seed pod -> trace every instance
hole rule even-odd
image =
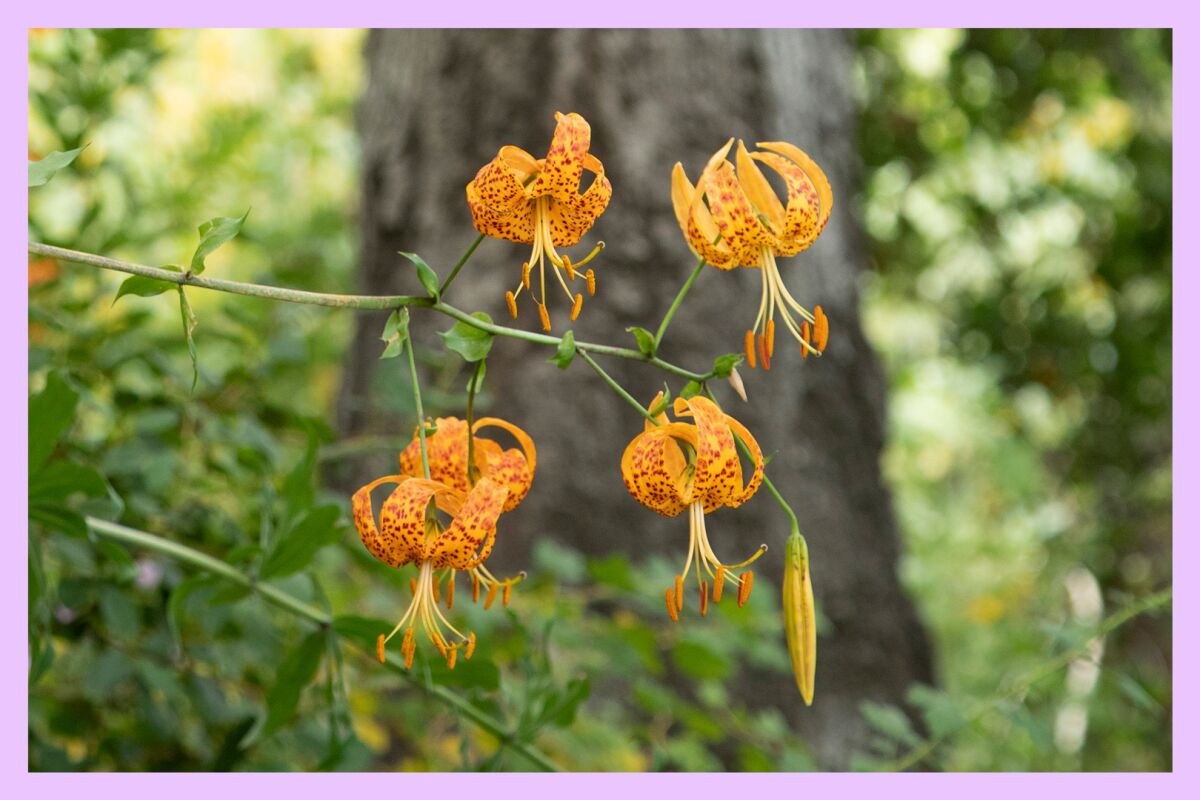
[[[733,368],[727,378],[728,383],[735,392],[745,403],[748,399],[743,381],[740,376],[736,368]]]
[[[797,533],[789,539],[787,548],[782,596],[785,619],[785,630],[789,654],[797,686],[807,706],[812,704],[814,689],[816,658],[816,638],[815,607],[812,589],[807,548],[804,538]]]

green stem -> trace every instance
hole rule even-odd
[[[449,275],[439,289],[439,295],[444,294],[448,288],[457,276],[460,271],[485,238],[485,234],[479,234],[454,267]]]
[[[265,599],[279,607],[318,626],[331,627],[334,620],[321,610],[269,584],[259,582],[226,563],[192,548],[149,533],[88,516],[87,523],[97,535],[152,551],[208,572],[255,591]],[[438,685],[425,685],[413,677],[405,670],[398,656],[388,653],[387,666],[414,685],[463,715],[542,769],[548,771],[558,771],[559,767],[538,749],[517,739],[501,722],[460,696]],[[366,653],[355,644],[354,649]]]
[[[985,715],[1007,701],[1025,695],[1035,684],[1066,667],[1089,652],[1094,640],[1107,636],[1126,623],[1143,614],[1155,611],[1169,604],[1172,600],[1173,588],[1169,586],[1131,602],[1106,618],[1095,631],[1080,643],[1025,674],[1000,693],[976,704],[959,725],[925,742],[902,757],[879,768],[883,772],[901,772],[920,764],[951,736],[977,721]]]
[[[410,375],[412,383],[415,408],[418,421],[418,435],[423,471],[425,479],[430,479],[431,475],[426,442],[426,426],[418,375],[414,356],[415,346],[410,334],[405,346]]]
[[[576,353],[620,396],[650,421],[657,425],[658,423],[651,414],[614,379],[584,350],[577,346]]]
[[[474,422],[474,407],[475,399],[481,374],[485,367],[486,359],[482,359],[477,362],[471,379],[468,386],[468,394],[466,408],[466,419],[468,440],[467,451],[467,473],[468,481],[473,487],[478,477],[478,470],[475,463],[474,444],[475,437],[473,432]]]
[[[656,347],[660,347],[667,328],[679,307],[706,264],[704,259],[700,258],[691,274],[681,288],[663,319],[655,335]]]
[[[550,346],[557,349],[561,338],[487,323],[447,303],[434,301],[430,298],[404,295],[350,295],[312,292],[197,276],[187,276],[179,272],[127,262],[29,241],[28,252],[70,262],[157,279],[165,282],[273,300],[330,307],[366,310],[392,310],[402,307],[429,308],[478,329],[497,335]],[[656,357],[648,358],[638,350],[599,344],[580,342],[578,347],[585,347],[594,354],[630,359],[646,363],[682,378],[702,382],[712,377],[712,373],[702,374],[690,371]]]

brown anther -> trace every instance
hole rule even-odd
[[[531,265],[527,262],[522,263],[522,284],[525,290],[529,291],[531,287],[530,277],[531,275]]]
[[[376,655],[378,660],[381,664],[386,662],[385,651],[385,646],[386,638],[384,634],[379,634],[376,644]]]
[[[763,370],[770,370],[770,360],[766,343],[766,334],[760,334],[757,338],[758,350]]]
[[[538,307],[541,324],[545,332],[549,333],[552,329],[548,311],[544,303],[538,303]]]
[[[814,308],[814,315],[815,321],[813,335],[814,345],[819,352],[823,352],[828,342],[829,328],[829,324],[828,319],[820,305]]]
[[[444,658],[448,658],[448,649],[443,638],[438,634],[432,639],[441,656]]]
[[[415,596],[417,592],[417,582],[415,578],[410,578],[410,590],[413,596]]]
[[[747,363],[751,369],[756,368],[756,360],[754,348],[754,332],[751,330],[747,330],[745,336],[745,351]]]
[[[405,669],[411,669],[415,654],[415,645],[410,644],[410,646],[404,654],[405,656]]]
[[[457,657],[457,647],[456,647],[449,650],[447,657],[447,665],[448,669],[453,670],[455,666]]]
[[[750,595],[753,582],[753,571],[746,571],[741,574],[737,597],[737,604],[739,608],[744,606]]]
[[[478,603],[480,592],[480,580],[476,574],[472,573],[472,602]]]
[[[512,584],[506,583],[503,588],[502,593],[502,606],[506,608],[509,604],[511,596]]]
[[[720,602],[722,596],[725,577],[725,566],[718,566],[714,581],[712,592],[713,602]]]
[[[563,254],[562,258],[563,266],[567,274],[568,280],[572,282],[575,278],[575,272],[574,267],[569,257]]]
[[[680,613],[683,609],[683,583],[681,574],[675,577],[674,594],[676,605],[676,611]]]
[[[415,647],[414,634],[414,629],[410,627],[406,629],[406,630],[402,640],[402,650],[410,649]]]
[[[590,296],[594,296],[596,292],[596,282],[594,270],[590,268],[586,270],[585,277],[588,295]]]
[[[583,296],[580,292],[575,295],[574,303],[570,315],[570,320],[575,321],[578,317],[582,309],[583,301]]]
[[[672,588],[665,589],[665,601],[669,617],[674,622],[678,622],[678,612],[676,608],[675,594]]]
[[[453,606],[455,594],[455,576],[452,571],[448,581],[445,593],[445,603],[447,610],[451,610]]]
[[[514,320],[518,318],[518,311],[515,296],[512,291],[506,291],[505,296],[505,300],[509,314]]]
[[[440,580],[435,577],[432,581],[433,592],[434,600],[435,604],[440,602],[441,596],[440,584]]]
[[[497,591],[497,583],[492,583],[489,587],[483,607],[485,610],[490,608],[495,599]]]
[[[801,336],[803,340],[801,347],[802,358],[807,359],[809,348],[805,345],[811,344],[811,329],[809,323],[806,321],[800,325]]]
[[[465,659],[471,659],[474,653],[476,645],[476,639],[475,635],[472,631],[469,635],[468,641],[465,650]]]
[[[708,608],[708,583],[705,581],[701,583],[699,608],[701,616],[706,616]]]
[[[773,353],[775,336],[775,324],[773,319],[767,320],[766,331],[766,351],[768,359],[773,357]]]

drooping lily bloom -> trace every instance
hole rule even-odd
[[[600,161],[590,153],[590,127],[581,115],[556,113],[557,126],[546,158],[536,159],[523,149],[513,146],[502,147],[496,157],[482,168],[465,189],[476,229],[487,236],[533,245],[531,256],[522,266],[522,278],[515,290],[506,292],[506,304],[514,320],[517,316],[516,300],[523,290],[535,294],[531,279],[532,267],[537,267],[537,294],[535,298],[543,330],[552,329],[546,303],[546,261],[571,304],[571,320],[577,319],[583,304],[583,293],[572,291],[567,282],[583,277],[589,295],[595,294],[595,276],[592,268],[579,275],[576,270],[590,261],[604,247],[601,241],[582,261],[575,263],[556,249],[576,244],[606,208],[613,190]],[[585,169],[595,175],[587,191],[579,192]]]
[[[810,312],[795,300],[784,285],[775,257],[795,255],[812,244],[822,232],[830,214],[833,200],[830,186],[821,168],[803,151],[787,142],[759,142],[761,150],[749,153],[739,140],[736,171],[726,157],[734,142],[732,138],[712,156],[694,187],[678,162],[672,172],[672,199],[677,219],[692,250],[715,268],[730,270],[740,266],[762,270],[762,295],[757,317],[745,337],[746,359],[753,369],[757,356],[767,370],[773,353],[776,312],[790,333],[800,342],[802,355],[822,353],[828,340],[828,320],[819,304]],[[782,177],[787,194],[785,207],[756,163],[761,161]]]
[[[657,425],[648,421],[643,432],[628,445],[622,457],[621,468],[626,488],[638,502],[665,516],[674,517],[686,510],[689,515],[690,538],[686,565],[665,594],[668,615],[676,622],[683,607],[683,585],[695,560],[700,614],[707,614],[709,594],[714,602],[720,601],[726,579],[736,584],[738,606],[744,605],[751,591],[753,573],[744,569],[765,552],[766,544],[742,562],[729,564],[719,561],[710,543],[704,515],[722,507],[736,508],[755,494],[763,479],[764,460],[760,447],[748,430],[707,398],[698,396],[688,399],[676,398],[673,410],[677,418],[690,417],[694,422],[668,422],[664,411],[656,417]],[[735,434],[749,448],[754,471],[743,486],[743,472],[736,445]],[[651,412],[662,400],[661,392],[649,406]]]
[[[436,419],[436,431],[427,437],[426,447],[431,478],[464,493],[470,492],[478,481],[485,478],[507,488],[508,492],[501,511],[506,512],[516,508],[528,493],[536,468],[536,449],[532,440],[524,430],[502,419],[489,417],[476,420],[473,427],[475,434],[484,428],[495,427],[508,431],[521,447],[504,449],[494,440],[474,435],[468,441],[466,421],[453,417]],[[481,563],[470,570],[473,599],[478,600],[481,589],[486,590],[485,608],[490,607],[499,591],[504,605],[508,604],[512,586],[520,582],[524,575],[501,580],[496,577]],[[419,438],[414,434],[413,440],[400,455],[400,473],[414,477],[423,477]],[[445,595],[453,603],[455,572],[448,571]],[[473,450],[474,470],[468,472],[468,450]],[[441,578],[434,577],[434,589],[439,595]]]
[[[470,659],[475,647],[475,634],[464,634],[449,622],[438,607],[436,569],[470,571],[482,565],[491,552],[494,542],[497,522],[508,494],[507,486],[482,477],[468,493],[437,481],[390,474],[357,490],[352,499],[353,518],[362,541],[372,555],[390,566],[399,568],[411,563],[419,566],[419,575],[413,587],[413,599],[408,609],[392,631],[377,639],[377,657],[384,662],[385,644],[403,628],[402,650],[407,668],[411,666],[416,646],[416,631],[419,626],[453,669],[459,648],[465,650],[465,657]],[[397,485],[381,506],[378,527],[370,494],[377,486],[388,483]],[[447,526],[429,511],[432,506],[452,518]]]

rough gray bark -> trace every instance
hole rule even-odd
[[[614,187],[614,201],[584,242],[605,238],[598,295],[589,299],[575,328],[578,338],[619,342],[627,325],[655,326],[694,263],[671,213],[669,168],[680,159],[692,177],[726,137],[797,142],[827,170],[836,198],[832,221],[815,246],[780,266],[794,294],[807,304],[822,303],[833,323],[826,356],[804,363],[782,335],[770,373],[741,369],[752,403],[743,405],[721,386],[719,396],[776,456],[769,472],[795,504],[811,546],[818,603],[834,628],[820,639],[817,702],[806,710],[788,677],[748,675],[738,691],[750,703],[777,704],[810,739],[822,765],[842,768],[867,735],[857,709],[863,699],[900,703],[909,684],[932,679],[928,640],[897,580],[898,539],[890,499],[878,469],[885,415],[883,379],[858,323],[856,279],[866,264],[864,242],[851,208],[858,180],[848,40],[838,32],[692,31],[389,31],[372,34],[367,49],[370,79],[360,112],[363,147],[362,290],[373,292],[416,291],[410,270],[398,268],[396,250],[417,250],[445,272],[475,237],[464,198],[464,183],[507,142],[544,156],[556,110],[581,112],[593,126],[593,152],[602,160]],[[506,521],[505,538],[492,560],[501,568],[525,565],[533,537],[550,535],[592,553],[666,551],[683,554],[685,519],[662,519],[637,505],[623,490],[618,467],[621,451],[642,422],[578,360],[565,374],[545,362],[545,350],[507,339],[494,346],[488,373],[495,412],[525,427],[539,444],[539,465],[534,491]],[[661,355],[701,371],[718,354],[737,350],[759,302],[759,272],[709,270],[704,271],[668,335]],[[409,430],[412,423],[382,413],[372,385],[382,319],[363,315],[344,383],[339,422],[342,433]],[[716,512],[708,523],[719,553],[748,553],[764,540],[777,545],[760,577],[778,580],[787,520],[765,491],[737,512]],[[488,239],[451,292],[451,302],[504,319],[503,291],[515,284],[527,247]],[[604,364],[637,398],[650,398],[664,374],[636,363],[610,359]],[[359,464],[351,481],[371,477],[374,465]],[[536,316],[524,307],[520,324],[536,330]]]

